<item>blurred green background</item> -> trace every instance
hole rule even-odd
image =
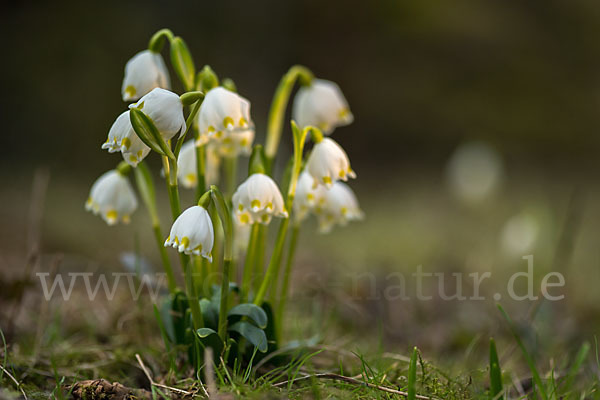
[[[209,64],[222,76],[233,77],[241,93],[251,100],[259,135],[265,127],[266,112],[279,77],[295,62],[310,66],[318,76],[339,82],[356,117],[355,123],[337,134],[361,170],[376,169],[393,173],[405,163],[429,164],[444,161],[458,142],[468,138],[485,138],[512,159],[593,168],[600,144],[596,121],[600,104],[600,45],[600,3],[588,0],[510,1],[312,1],[161,1],[43,2],[21,1],[4,4],[0,21],[4,47],[1,66],[4,143],[0,162],[8,168],[22,165],[43,164],[56,168],[97,172],[114,164],[114,158],[98,150],[113,120],[125,107],[119,96],[124,64],[134,54],[145,47],[152,32],[167,26],[187,41],[198,66]]]
[[[3,49],[0,70],[4,144],[0,148],[0,244],[3,262],[10,265],[11,256],[25,253],[33,171],[44,166],[51,174],[42,230],[44,251],[71,253],[71,266],[83,263],[118,264],[118,253],[133,247],[133,231],[140,234],[149,258],[157,259],[144,209],[137,210],[130,227],[109,228],[98,218],[84,212],[83,205],[93,180],[121,159],[100,149],[114,120],[126,107],[119,97],[124,65],[129,58],[147,46],[148,38],[158,29],[168,27],[186,40],[198,68],[207,63],[222,77],[233,77],[240,93],[251,100],[258,141],[263,140],[268,108],[277,82],[292,64],[305,64],[318,76],[339,83],[356,118],[352,125],[336,130],[334,137],[347,151],[359,176],[354,186],[368,219],[326,237],[303,233],[298,267],[335,275],[337,270],[401,270],[409,274],[420,263],[429,271],[492,270],[506,275],[525,267],[519,255],[506,256],[498,243],[508,219],[524,211],[535,216],[539,235],[532,251],[545,272],[557,266],[567,273],[568,302],[560,303],[568,317],[559,324],[568,337],[583,334],[579,321],[595,321],[600,313],[597,290],[600,267],[598,239],[598,174],[600,86],[600,2],[590,0],[418,1],[162,1],[16,2],[3,5],[0,21]],[[455,201],[445,185],[445,165],[459,144],[472,140],[485,141],[499,152],[505,169],[502,189],[491,199],[474,207]],[[390,325],[391,336],[408,334],[437,343],[446,339],[422,334],[436,331],[436,324],[459,322],[478,333],[497,313],[491,300],[475,311],[450,302],[451,312],[437,303],[400,305]],[[283,154],[290,149],[289,128],[284,136]],[[394,328],[416,317],[418,322],[403,330]],[[368,323],[372,320],[350,317],[354,324]],[[363,316],[380,317],[367,306]],[[149,156],[151,165],[158,167],[157,156]],[[169,212],[163,206],[164,222]]]

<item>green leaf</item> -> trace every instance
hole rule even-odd
[[[257,324],[259,328],[264,329],[267,327],[268,319],[267,315],[263,309],[256,305],[251,303],[243,303],[245,304],[240,304],[230,309],[227,316],[243,316],[247,317],[251,319]]]
[[[247,322],[241,321],[229,327],[229,331],[237,332],[246,339],[263,353],[267,352],[268,346],[267,339],[266,335],[264,331],[251,324]]]
[[[218,333],[214,330],[213,329],[204,327],[205,328],[200,328],[196,331],[197,335],[201,338],[205,338],[213,334],[217,334]]]
[[[215,327],[215,329],[218,325],[218,306],[209,300],[205,298],[200,300],[200,306],[203,318],[205,325]]]
[[[496,347],[494,339],[490,337],[490,352],[489,356],[490,368],[490,399],[497,400],[503,399],[503,397],[498,395],[503,391],[502,377],[500,365]]]
[[[195,73],[195,66],[190,51],[182,38],[177,36],[171,42],[171,60],[175,71],[187,90],[192,89],[194,85]]]
[[[407,400],[416,400],[416,377],[417,365],[418,351],[417,347],[414,347],[413,350],[409,365],[408,377]]]
[[[172,159],[176,159],[169,147],[163,139],[160,133],[151,119],[144,112],[137,108],[130,108],[130,120],[135,132],[142,141],[153,150],[158,153]]]
[[[539,373],[536,368],[535,363],[532,357],[528,352],[523,343],[511,319],[499,303],[497,306],[500,311],[504,317],[507,321],[510,329],[528,365],[533,376],[533,379],[537,387],[540,396],[543,400],[547,400],[548,398],[544,385]]]

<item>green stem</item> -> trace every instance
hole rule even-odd
[[[256,278],[264,275],[264,258],[266,246],[266,238],[269,226],[260,224],[259,231],[256,243],[255,255],[252,264],[252,279],[251,286],[255,292],[258,291],[260,281]]]
[[[253,264],[255,260],[256,246],[259,234],[260,224],[255,222],[252,226],[250,235],[246,252],[245,260],[243,272],[242,285],[242,296],[246,299],[248,299],[251,285],[251,281],[254,276],[252,273],[253,269]]]
[[[286,238],[290,218],[289,216],[281,222],[275,247],[268,266],[267,271],[253,303],[260,306],[266,294],[268,288],[271,282],[278,277],[284,243]],[[311,126],[306,127],[301,130],[293,120],[291,123],[293,133],[294,145],[294,151],[292,171],[286,202],[286,210],[291,214],[296,190],[297,182],[301,168],[303,148],[307,134],[312,130],[319,130]]]
[[[189,306],[191,311],[194,328],[198,329],[203,327],[203,319],[199,303],[199,299],[196,294],[194,288],[193,276],[192,271],[193,267],[189,257],[181,252],[180,254],[184,269],[186,285],[186,293],[188,300]]]
[[[217,187],[213,185],[211,187],[211,196],[219,214],[224,233],[224,255],[223,272],[221,288],[221,297],[219,319],[218,333],[223,342],[226,343],[227,329],[227,319],[229,292],[229,280],[230,272],[233,256],[233,226],[231,212],[224,197]]]
[[[164,238],[162,234],[161,229],[159,224],[153,225],[153,230],[156,241],[157,246],[160,254],[161,260],[167,276],[167,280],[169,292],[173,294],[176,289],[176,282],[171,264],[168,255],[164,246]]]
[[[275,321],[276,329],[278,338],[282,338],[282,329],[283,323],[282,321],[287,301],[291,271],[297,245],[300,225],[295,223],[292,228],[286,262],[281,290],[279,297],[279,301],[275,302],[277,311]]]
[[[225,157],[225,161],[224,165],[227,182],[226,191],[226,198],[230,201],[236,188],[237,164],[237,157]]]
[[[196,199],[196,203],[206,190],[205,171],[205,151],[206,149],[204,145],[202,146],[196,146],[195,151],[196,149],[196,164],[197,176]]]
[[[313,78],[313,73],[305,67],[297,65],[290,68],[288,72],[281,78],[272,101],[269,113],[265,148],[265,152],[267,164],[267,171],[270,172],[278,149],[284,122],[285,113],[292,90],[296,81],[300,79],[302,85],[309,85]]]
[[[180,135],[175,148],[174,154],[176,158],[178,157],[180,150],[186,137],[188,133],[192,128],[194,123],[194,119],[202,103],[203,98],[196,101],[191,111],[186,120],[186,129],[182,135]]]
[[[229,282],[230,268],[232,263],[232,259],[225,259],[223,266],[223,272],[221,290],[221,296],[219,316],[218,329],[218,334],[221,339],[224,343],[226,342],[227,326],[228,298],[229,300]]]
[[[289,218],[286,218],[281,221],[275,246],[264,277],[262,282],[254,299],[254,304],[261,306],[262,302],[264,299],[268,288],[273,279],[276,279],[276,273],[279,268],[281,260],[282,252],[286,237],[289,223]]]

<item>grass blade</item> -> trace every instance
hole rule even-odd
[[[503,396],[499,395],[503,392],[502,376],[495,342],[493,338],[490,338],[490,352],[489,356],[490,368],[490,399],[497,400],[502,400]]]
[[[498,308],[504,317],[507,321],[510,329],[529,367],[531,372],[538,391],[540,396],[543,400],[547,400],[548,398],[545,387],[541,378],[538,372],[533,359],[525,347],[510,317],[505,311],[500,304],[496,304]]]
[[[407,400],[416,400],[416,381],[417,365],[418,351],[417,347],[414,347],[413,350],[409,365],[408,378],[408,386],[407,391],[408,393]]]
[[[576,375],[579,373],[581,366],[587,358],[590,349],[590,345],[588,342],[584,342],[580,348],[578,352],[574,362],[569,370],[564,386],[563,392],[567,394],[573,385]]]

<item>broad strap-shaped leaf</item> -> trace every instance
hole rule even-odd
[[[236,323],[229,327],[229,331],[233,331],[238,333],[256,347],[257,347],[260,352],[265,353],[268,348],[267,338],[264,331],[249,323],[244,321],[241,321]]]
[[[154,151],[171,159],[175,159],[175,156],[167,144],[162,137],[151,118],[147,116],[144,112],[134,107],[130,109],[130,120],[135,132],[142,141]]]
[[[256,305],[251,303],[243,303],[235,306],[228,311],[228,316],[243,316],[247,317],[251,319],[256,323],[259,328],[264,329],[267,327],[268,319],[267,315],[263,309]]]
[[[201,338],[205,338],[213,334],[217,334],[218,333],[214,330],[210,328],[204,327],[205,328],[200,328],[196,331],[197,335]]]

